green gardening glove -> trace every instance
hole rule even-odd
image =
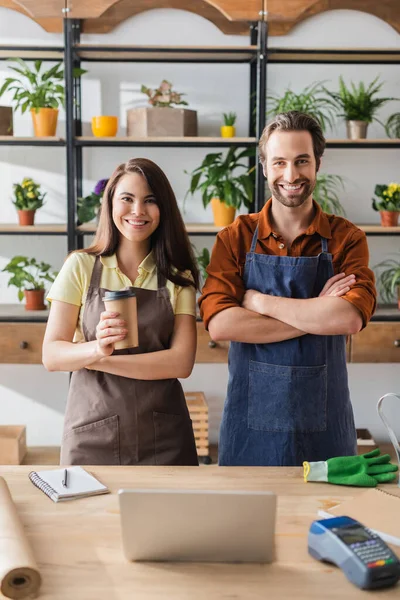
[[[390,463],[390,458],[389,454],[380,455],[380,450],[378,448],[370,452],[362,455],[330,458],[326,461],[303,463],[305,481],[311,481],[326,482],[338,485],[344,485],[364,487],[376,487],[378,483],[384,483],[394,481],[398,470],[398,466]]]

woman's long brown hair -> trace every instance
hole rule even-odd
[[[112,212],[112,203],[116,187],[120,179],[126,174],[137,173],[144,177],[156,199],[160,212],[160,222],[158,227],[151,236],[151,247],[153,251],[158,272],[167,279],[180,286],[193,285],[197,290],[199,286],[199,273],[192,249],[181,214],[178,207],[175,195],[168,179],[160,167],[150,160],[143,158],[135,158],[118,166],[110,178],[104,191],[98,228],[92,246],[81,251],[100,256],[108,256],[115,253],[118,246],[120,233],[113,221]],[[190,271],[193,281],[183,275],[184,271]]]

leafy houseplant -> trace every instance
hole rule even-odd
[[[220,127],[221,137],[225,138],[230,137],[234,137],[236,133],[235,124],[237,116],[233,111],[229,113],[223,113],[224,125]]]
[[[383,81],[378,83],[379,75],[366,87],[362,81],[356,86],[352,81],[349,88],[345,84],[342,75],[339,78],[339,92],[331,92],[326,90],[334,103],[339,116],[346,120],[348,139],[362,139],[367,137],[367,130],[368,124],[375,120],[379,122],[376,116],[377,111],[388,102],[396,99],[389,97],[377,97],[383,85]]]
[[[287,112],[293,110],[309,114],[317,120],[321,126],[322,130],[325,131],[328,125],[331,129],[334,122],[334,104],[331,98],[327,94],[322,82],[316,82],[304,88],[303,92],[297,93],[288,88],[283,96],[275,94],[267,96],[267,102],[270,107],[266,114],[268,118],[283,112]]]
[[[149,88],[144,85],[141,86],[141,92],[147,95],[149,99],[148,101],[150,105],[157,107],[171,107],[174,105],[187,105],[189,104],[185,101],[181,99],[184,94],[173,91],[172,88],[173,84],[167,80],[163,80],[158,88],[154,89]]]
[[[243,204],[248,208],[252,204],[254,193],[254,167],[250,168],[241,162],[245,157],[254,156],[254,149],[243,150],[237,154],[237,148],[231,147],[224,158],[223,152],[207,154],[201,165],[190,173],[191,177],[190,187],[186,195],[193,194],[197,191],[201,191],[204,208],[210,203],[213,209],[215,225],[223,227],[231,223],[234,219],[236,210]],[[236,174],[238,168],[242,170],[241,174]]]
[[[42,60],[35,60],[32,70],[25,61],[20,58],[9,58],[17,65],[8,67],[16,73],[19,77],[7,77],[0,91],[0,98],[6,90],[14,92],[13,100],[15,109],[20,109],[23,115],[29,108],[33,120],[35,136],[54,136],[56,132],[58,113],[58,107],[65,105],[64,72],[61,61],[46,71],[42,71]],[[73,73],[76,78],[87,71],[76,68]]]
[[[46,283],[53,283],[58,272],[51,271],[51,265],[43,262],[38,262],[33,258],[29,258],[22,256],[16,256],[4,267],[3,272],[7,272],[11,274],[8,284],[8,286],[14,285],[18,290],[18,298],[21,302],[25,294],[26,302],[26,310],[44,310],[46,307],[44,303],[44,296]]]
[[[210,262],[210,253],[208,249],[209,248],[203,248],[201,252],[196,252],[196,258],[199,268],[203,285],[204,285],[208,275],[206,269],[208,266]]]
[[[99,210],[101,206],[101,202],[108,179],[100,179],[97,183],[93,191],[88,196],[81,198],[77,198],[77,213],[78,219],[81,224],[88,222],[95,218],[99,216]]]
[[[140,138],[154,136],[160,137],[171,136],[197,136],[197,112],[193,110],[189,110],[185,108],[178,108],[181,106],[188,106],[188,103],[182,99],[183,93],[178,93],[172,89],[173,84],[167,80],[163,80],[158,88],[152,89],[144,85],[141,86],[141,92],[147,96],[150,107],[140,107],[127,110],[127,135]]]
[[[345,211],[339,200],[339,191],[344,189],[343,179],[340,176],[332,174],[319,174],[317,177],[317,182],[313,194],[313,198],[321,207],[324,212],[334,214],[341,216],[345,216]]]
[[[382,226],[397,226],[400,209],[400,184],[395,183],[391,183],[388,185],[383,185],[379,184],[375,186],[375,194],[380,200],[372,199],[372,205],[373,209],[380,212]]]
[[[386,133],[389,138],[400,138],[400,111],[399,113],[395,113],[391,115],[388,119],[386,123],[385,128]]]
[[[377,285],[383,300],[388,303],[392,302],[393,300],[397,300],[399,309],[400,309],[400,260],[392,259],[388,259],[380,263],[375,268],[380,271],[377,277]]]
[[[23,226],[26,225],[33,225],[34,221],[35,211],[42,207],[44,203],[44,197],[47,195],[40,192],[40,185],[29,178],[24,178],[21,183],[13,184],[14,198],[13,203],[17,210],[19,219],[19,224]]]

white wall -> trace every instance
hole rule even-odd
[[[118,114],[121,120],[120,133],[124,131],[126,106],[131,102],[136,104],[141,83],[156,85],[164,78],[171,80],[178,91],[185,92],[191,108],[198,109],[200,135],[218,135],[221,113],[232,110],[238,113],[238,135],[247,135],[249,69],[247,65],[109,64],[87,63],[88,74],[83,77],[83,119],[88,123],[93,114]],[[29,445],[59,445],[69,377],[62,373],[47,373],[42,366],[0,365],[0,423],[26,423]],[[37,222],[66,222],[65,177],[65,149],[0,147],[0,183],[1,187],[0,222],[17,222],[10,198],[13,183],[25,176],[31,176],[42,183],[48,193],[46,206],[37,213]],[[108,35],[83,36],[84,43],[195,44],[247,45],[249,40],[244,36],[225,36],[213,24],[191,13],[171,9],[149,11],[129,20]],[[399,150],[327,150],[323,166],[324,171],[346,177],[346,189],[342,199],[349,218],[357,222],[379,223],[379,215],[370,209],[374,185],[399,179]],[[400,36],[390,26],[376,18],[360,12],[340,10],[319,15],[296,27],[290,35],[270,39],[270,45],[301,47],[400,47]],[[116,165],[135,155],[148,157],[159,163],[169,176],[181,205],[188,186],[188,176],[184,174],[198,165],[208,149],[106,149],[84,149],[84,193],[89,192],[97,179],[108,176]],[[280,92],[290,85],[297,90],[317,80],[326,80],[326,86],[334,89],[340,73],[347,79],[371,81],[379,72],[385,82],[383,93],[400,97],[400,67],[379,65],[271,65],[268,69],[268,90]],[[385,438],[386,434],[376,416],[375,405],[380,395],[388,391],[400,391],[399,365],[380,365],[349,365],[350,381],[357,426],[369,428],[378,440]],[[196,365],[191,377],[183,382],[185,390],[204,390],[210,406],[211,442],[216,440],[227,380],[227,365]],[[59,237],[0,237],[0,270],[16,252],[47,260],[56,268],[60,267],[66,252],[66,239]],[[62,44],[62,36],[47,33],[29,19],[8,9],[0,8],[0,39],[2,44]],[[399,248],[398,238],[369,238],[372,266]],[[202,208],[200,197],[187,202],[185,216],[186,221],[211,222],[211,212]],[[17,302],[15,289],[7,287],[7,278],[0,272],[0,302]],[[31,131],[29,116],[15,115],[15,134],[28,135]],[[213,238],[195,237],[197,248],[212,247]],[[372,125],[370,137],[381,137],[383,133],[380,125]],[[344,127],[340,124],[330,137],[344,137]],[[0,84],[7,72],[4,61],[0,66]],[[391,112],[390,107],[382,111],[382,119]],[[63,132],[64,122],[61,114],[59,134]],[[11,38],[9,32],[17,32]]]

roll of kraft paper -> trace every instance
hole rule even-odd
[[[37,596],[41,583],[41,577],[31,548],[29,544],[6,482],[3,477],[0,477],[0,591],[5,596],[12,599],[33,598]]]

